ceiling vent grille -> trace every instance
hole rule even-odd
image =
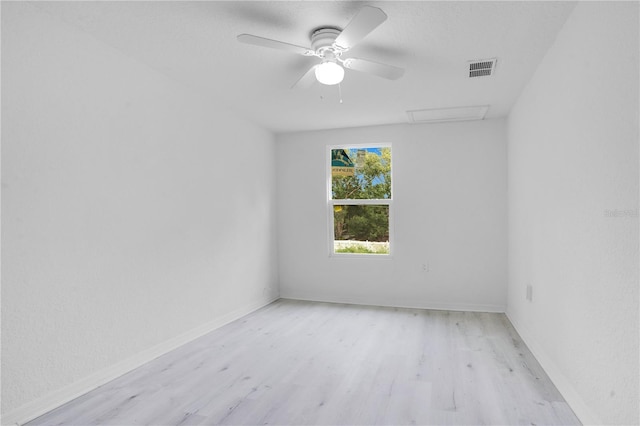
[[[478,60],[474,61],[469,61],[469,77],[471,78],[475,77],[492,76],[495,71],[497,59],[493,58],[493,59]]]

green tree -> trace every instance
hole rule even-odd
[[[354,176],[332,176],[332,191],[334,199],[387,199],[391,197],[391,148],[381,148],[379,153],[366,151],[363,161],[359,164],[356,160],[356,168]],[[335,207],[334,216],[334,235],[337,240],[343,240],[354,239],[362,241],[389,241],[389,210],[387,205],[345,205]],[[347,150],[349,157],[354,161],[357,157],[357,150]]]

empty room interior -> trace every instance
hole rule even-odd
[[[411,424],[636,425],[640,423],[639,366],[639,3],[635,1],[514,2],[408,1],[95,1],[1,1],[2,270],[1,309],[1,425],[194,425],[233,424],[328,425]]]

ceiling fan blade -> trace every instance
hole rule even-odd
[[[296,88],[300,88],[304,89],[308,88],[316,81],[315,74],[315,70],[318,65],[314,65],[299,79],[291,87],[291,89]]]
[[[345,68],[372,74],[391,80],[395,80],[403,76],[405,69],[389,65],[362,59],[354,58],[348,58],[344,60],[343,64]]]
[[[354,46],[387,19],[387,15],[379,8],[368,6],[364,6],[360,10],[349,23],[335,40],[336,45],[346,50]]]
[[[248,34],[242,34],[237,36],[238,41],[243,43],[265,47],[272,48],[302,55],[307,56],[311,56],[315,53],[309,48],[304,47],[291,44],[274,40],[256,36]]]

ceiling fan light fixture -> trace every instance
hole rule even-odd
[[[343,81],[344,75],[344,68],[335,62],[331,61],[326,61],[318,65],[315,69],[315,75],[317,80],[321,83],[327,85],[333,85],[338,84]]]

